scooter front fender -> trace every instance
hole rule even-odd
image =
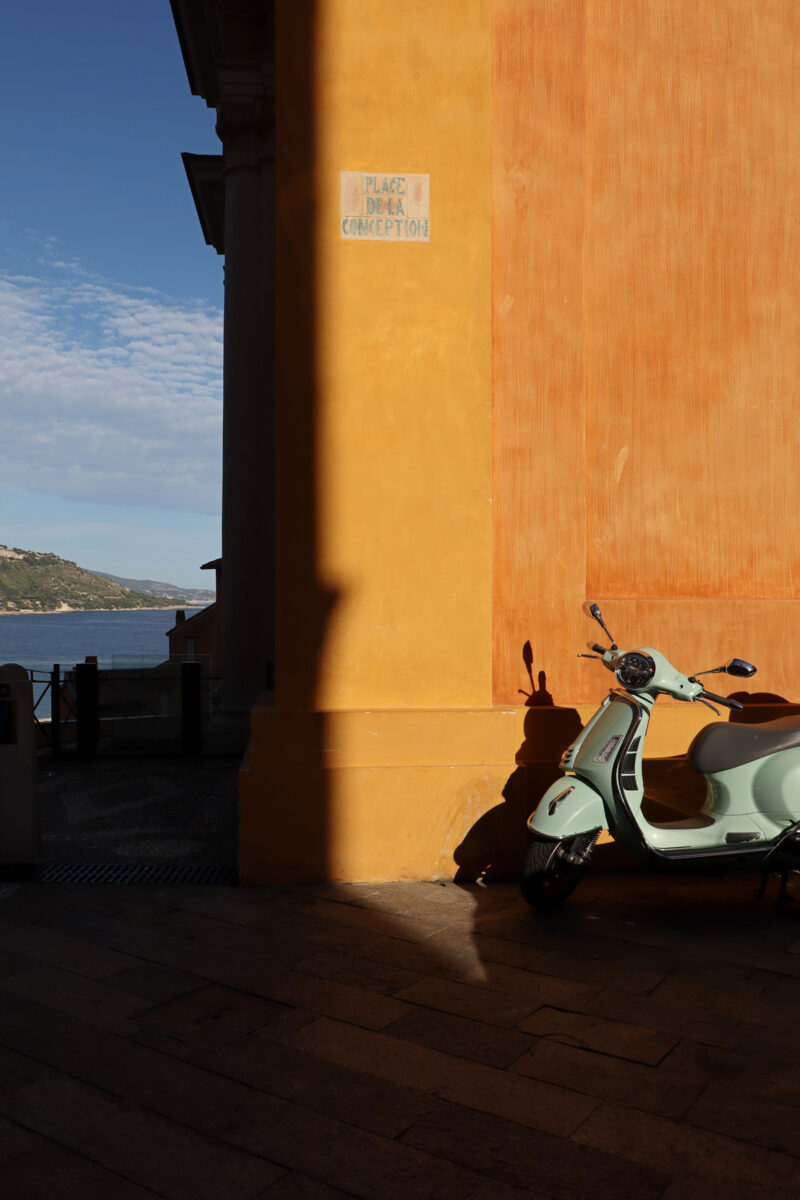
[[[589,783],[576,776],[568,776],[557,781],[545,792],[536,809],[528,819],[527,824],[531,832],[547,838],[558,839],[577,835],[608,826],[608,821],[602,797]]]

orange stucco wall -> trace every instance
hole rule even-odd
[[[531,639],[535,670],[547,671],[549,690],[561,704],[584,700],[581,678],[575,669],[576,629],[583,630],[580,606],[585,598],[586,516],[584,429],[585,411],[583,281],[584,195],[584,6],[583,2],[496,0],[493,4],[492,144],[493,234],[494,503],[493,576],[494,609],[493,672],[495,703],[519,702],[518,689],[527,685],[521,647]]]
[[[800,355],[800,159],[800,11],[793,0],[774,0],[763,6],[666,0],[630,4],[622,0],[494,0],[493,283],[495,387],[494,697],[507,704],[524,678],[520,648],[528,637],[557,702],[582,702],[597,694],[596,667],[573,657],[589,630],[577,604],[587,595],[599,600],[618,641],[655,644],[687,671],[740,653],[758,663],[758,687],[792,698],[800,694],[800,652],[797,648],[800,523],[797,500]]]

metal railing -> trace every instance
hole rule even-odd
[[[61,669],[59,664],[55,664],[50,671],[29,669],[28,674],[31,681],[33,693],[33,709],[37,746],[49,748],[57,755],[61,748],[61,730],[63,722],[77,719],[74,699],[70,702],[69,693],[62,691]]]
[[[63,672],[58,663],[50,671],[28,670],[34,693],[34,718],[38,745],[58,757],[68,745],[82,758],[96,757],[102,745],[112,744],[117,748],[134,739],[173,745],[188,757],[202,754],[203,731],[215,708],[220,677],[209,670],[210,664],[196,660],[169,659],[155,667],[98,669],[97,663],[88,662]]]

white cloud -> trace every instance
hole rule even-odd
[[[222,402],[222,315],[219,309],[172,300],[149,289],[129,289],[92,276],[74,262],[40,262],[41,273],[0,271],[0,486],[54,493],[69,499],[214,513],[219,512]]]

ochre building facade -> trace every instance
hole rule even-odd
[[[249,748],[241,771],[240,864],[243,881],[433,879],[501,867],[512,871],[524,844],[525,809],[609,684],[596,664],[576,656],[593,631],[580,610],[584,598],[596,599],[620,643],[654,645],[687,672],[740,654],[759,665],[758,690],[795,700],[800,692],[798,472],[800,345],[800,10],[794,0],[751,6],[719,0],[412,0],[391,7],[368,0],[175,0],[173,5],[192,87],[217,109],[222,156],[186,161],[207,239],[226,255],[226,452],[223,550],[231,714],[251,711]],[[650,753],[676,755],[710,715],[705,709],[660,703]]]

